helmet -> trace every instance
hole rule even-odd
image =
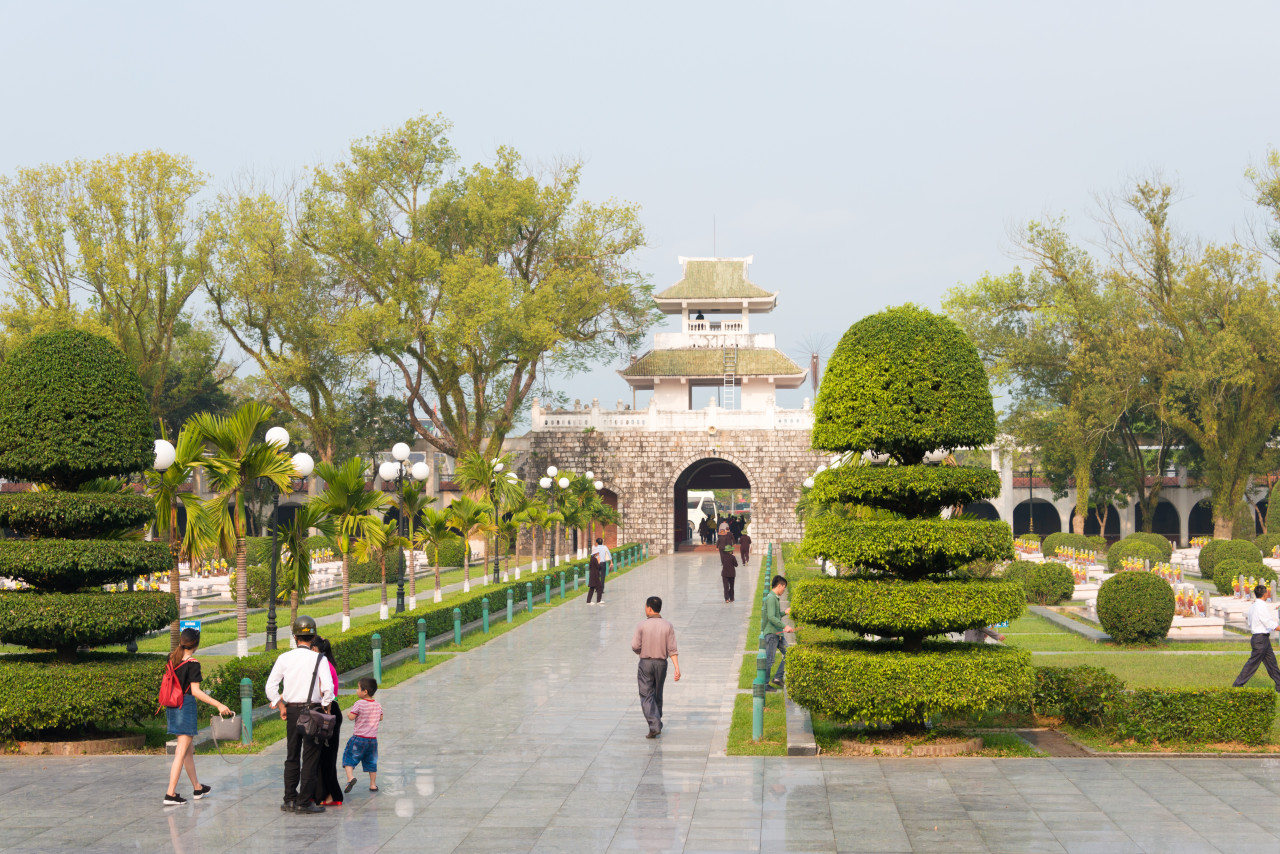
[[[292,630],[295,637],[314,637],[317,633],[317,625],[315,621],[312,617],[304,615],[300,615],[293,624]]]

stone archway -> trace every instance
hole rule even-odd
[[[673,549],[684,543],[688,543],[696,537],[696,527],[690,520],[691,514],[702,513],[701,509],[690,510],[689,493],[718,489],[752,490],[752,481],[744,465],[727,454],[700,455],[687,460],[678,470],[669,487],[672,504],[671,542]]]
[[[1015,506],[1012,523],[1014,537],[1033,532],[1042,537],[1062,531],[1061,519],[1055,506],[1045,499],[1037,498],[1033,500],[1024,500]]]

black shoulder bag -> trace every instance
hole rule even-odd
[[[317,703],[307,708],[299,718],[297,725],[302,726],[305,736],[317,744],[326,744],[335,733],[337,721],[337,715],[322,712],[321,705]],[[316,686],[319,666],[326,659],[323,654],[317,653],[317,660],[308,691],[307,703],[311,703],[312,692]]]

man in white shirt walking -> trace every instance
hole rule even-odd
[[[329,664],[322,654],[311,649],[317,630],[314,618],[300,615],[293,625],[293,633],[298,647],[277,657],[267,679],[265,692],[272,708],[279,708],[281,717],[286,723],[287,754],[284,769],[285,794],[281,810],[305,813],[322,813],[326,808],[315,802],[318,781],[320,745],[305,742],[305,731],[296,724],[302,712],[331,702],[336,695]]]
[[[593,553],[596,556],[601,568],[603,578],[608,576],[611,568],[612,557],[610,549],[604,543],[603,538],[597,538]]]
[[[1255,673],[1260,664],[1264,665],[1278,692],[1280,692],[1280,671],[1275,654],[1271,646],[1271,633],[1277,630],[1278,622],[1276,612],[1266,600],[1270,598],[1270,591],[1264,584],[1258,584],[1254,589],[1255,600],[1247,613],[1247,621],[1251,634],[1251,655],[1232,686],[1243,687]]]

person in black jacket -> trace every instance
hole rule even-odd
[[[591,599],[593,592],[596,596],[596,604],[603,606],[603,590],[604,586],[603,569],[596,555],[592,553],[589,564],[587,603],[585,604],[592,605]]]
[[[734,599],[734,586],[738,562],[734,554],[734,541],[727,523],[722,523],[719,528],[717,540],[717,548],[721,563],[721,574],[726,603],[732,603]]]
[[[314,798],[315,802],[327,806],[341,806],[344,800],[344,790],[340,783],[337,770],[339,758],[340,732],[343,717],[337,698],[336,661],[333,654],[331,644],[326,638],[318,637],[313,645],[313,649],[325,655],[327,661],[332,668],[336,695],[328,707],[322,707],[325,712],[336,716],[334,732],[327,743],[320,747],[319,768],[317,790]]]

